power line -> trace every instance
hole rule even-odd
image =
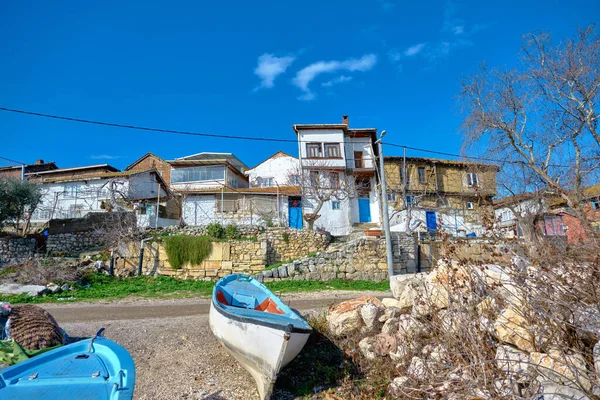
[[[0,156],[0,160],[1,159],[11,162],[22,165],[25,165],[25,163],[18,161],[14,160],[4,157]]]
[[[113,127],[136,130],[184,135],[228,139],[259,141],[296,143],[303,142],[296,139],[288,139],[274,138],[228,135],[210,133],[206,133],[166,129],[146,127],[140,126],[85,119],[28,111],[3,107],[0,107],[0,111],[4,111],[21,114],[68,121],[96,125]],[[369,142],[353,142],[356,143],[371,143]]]

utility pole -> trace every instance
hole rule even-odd
[[[386,133],[384,129],[376,143],[378,146],[380,160],[382,203],[383,201],[383,222],[385,234],[386,248],[388,273],[390,279],[394,274],[393,256],[389,221],[389,216],[387,192],[385,176],[384,163],[382,140]]]

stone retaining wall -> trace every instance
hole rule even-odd
[[[35,239],[31,238],[0,238],[0,264],[11,263],[14,261],[26,259],[34,256],[36,245]]]
[[[272,269],[266,270],[254,276],[257,280],[267,282],[275,280],[289,279],[298,280],[329,280],[334,279],[382,281],[388,279],[385,240],[375,237],[363,237],[352,241],[340,248],[318,253],[311,257],[305,257]],[[398,237],[395,253],[395,266],[398,272],[406,271],[407,265],[414,260],[414,239],[410,236],[403,235]]]
[[[90,231],[86,232],[82,232],[64,233],[49,235],[47,240],[46,249],[50,254],[69,254],[89,250],[89,249],[102,246],[103,238],[103,234],[97,232]]]

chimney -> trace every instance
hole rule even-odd
[[[40,165],[44,164],[44,160],[43,159],[39,159],[37,160],[36,161],[36,165]]]
[[[344,124],[344,125],[348,126],[349,121],[348,120],[348,115],[344,115],[342,118],[342,124]]]

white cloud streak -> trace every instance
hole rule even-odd
[[[315,94],[310,90],[309,85],[316,77],[322,74],[337,72],[337,71],[362,72],[368,71],[374,67],[377,61],[377,56],[374,54],[368,54],[356,59],[353,58],[342,61],[319,61],[309,65],[298,71],[292,82],[305,93],[298,98],[301,100],[311,100],[315,98]]]
[[[406,56],[411,57],[416,55],[422,51],[426,45],[428,43],[421,43],[414,45],[406,49],[403,54]]]
[[[121,158],[121,156],[117,156],[104,154],[99,154],[101,155],[90,155],[90,158],[96,160],[112,160],[116,159]]]
[[[276,77],[284,73],[290,65],[294,62],[295,58],[291,56],[279,57],[274,56],[273,54],[266,53],[258,57],[258,64],[254,71],[255,74],[261,78],[261,85],[255,89],[266,88],[270,88],[274,87],[274,81]]]
[[[333,79],[323,83],[322,84],[323,87],[330,87],[337,84],[346,82],[350,81],[354,78],[350,76],[341,75]]]

